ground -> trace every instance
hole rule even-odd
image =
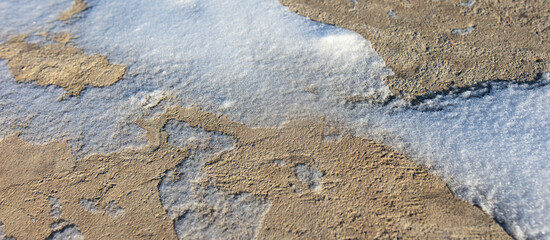
[[[231,137],[236,145],[232,149],[219,152],[201,167],[205,176],[196,184],[219,189],[228,194],[250,193],[254,198],[271,204],[256,229],[252,230],[257,238],[274,239],[475,238],[507,239],[511,238],[496,221],[477,207],[454,196],[445,183],[425,169],[389,147],[351,133],[337,124],[323,119],[293,119],[279,127],[251,127],[200,108],[173,106],[154,120],[140,119],[138,123],[147,133],[148,146],[106,154],[95,154],[77,160],[64,140],[41,144],[26,143],[16,134],[0,139],[0,238],[11,237],[18,239],[45,239],[64,232],[73,236],[97,239],[176,239],[178,234],[174,227],[175,218],[170,216],[159,195],[159,186],[168,173],[193,157],[195,148],[176,146],[169,143],[165,127],[169,121],[178,121],[199,129]],[[492,80],[533,81],[549,70],[550,58],[548,54],[550,27],[547,1],[521,3],[504,1],[497,5],[493,2],[405,1],[333,1],[281,0],[293,11],[317,20],[347,28],[357,32],[370,41],[396,75],[384,79],[396,95],[411,101],[420,101],[434,92],[444,92],[452,89],[475,87],[478,83]],[[125,66],[109,63],[106,56],[88,55],[72,43],[70,33],[53,36],[42,32],[41,37],[51,39],[51,44],[41,45],[27,41],[28,34],[14,36],[0,46],[0,59],[6,59],[15,80],[19,82],[30,81],[42,86],[55,85],[65,89],[69,96],[78,96],[85,87],[105,87],[120,81],[126,70]],[[73,8],[60,14],[59,21],[67,21],[88,8],[84,1],[75,0]],[[214,210],[203,207],[199,214],[208,215]],[[147,108],[153,108],[168,97],[164,96]]]

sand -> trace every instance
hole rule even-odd
[[[14,135],[0,141],[0,219],[6,235],[18,239],[45,239],[56,232],[60,232],[65,228],[75,226],[85,238],[100,239],[177,239],[172,220],[161,205],[158,187],[167,170],[172,170],[188,156],[186,149],[180,149],[166,144],[167,133],[160,132],[161,125],[149,123],[147,127],[149,134],[150,145],[144,149],[127,151],[105,155],[94,155],[77,161],[72,155],[69,145],[62,141],[39,145],[32,145],[20,140]]]
[[[158,187],[164,175],[190,156],[190,150],[170,145],[163,127],[170,120],[184,121],[192,126],[234,137],[236,148],[221,153],[203,167],[207,177],[201,184],[216,187],[231,194],[250,193],[256,198],[270,200],[271,206],[261,222],[257,237],[262,239],[405,238],[483,238],[510,239],[508,235],[493,219],[478,208],[453,196],[444,182],[391,149],[368,139],[352,136],[337,125],[320,119],[296,119],[278,128],[253,128],[197,108],[172,107],[156,120],[138,122],[147,132],[148,146],[140,149],[86,157],[77,161],[66,142],[61,140],[40,145],[27,143],[13,135],[0,140],[0,221],[5,235],[21,239],[43,239],[69,228],[74,228],[87,239],[176,239],[174,223],[161,204]],[[121,79],[125,71],[124,66],[109,63],[105,56],[89,56],[70,44],[71,34],[55,36],[41,34],[55,43],[43,45],[27,42],[28,35],[15,36],[0,46],[0,58],[6,59],[17,82],[33,81],[40,85],[58,85],[72,95],[77,95],[88,85],[96,87],[108,86]],[[431,62],[413,54],[419,44],[440,46],[441,56],[455,53],[440,45],[430,45],[432,41],[389,42],[387,48],[379,47],[382,38],[391,38],[403,34],[402,39],[409,39],[406,28],[397,28],[394,32],[376,25],[354,29],[351,15],[371,8],[362,9],[359,1],[355,7],[343,2],[324,12],[315,10],[321,3],[282,1],[301,14],[317,11],[319,19],[356,30],[371,40],[397,74],[388,81],[394,91],[420,97],[428,91],[441,91],[449,88],[451,80],[461,87],[491,78],[473,80],[466,77],[481,74],[479,69],[467,67],[461,75],[452,73],[462,60],[458,57],[439,61],[438,81],[434,82],[427,68],[413,81],[407,63],[417,67]],[[548,56],[529,50],[524,56],[536,58],[518,70],[529,77],[545,67]],[[76,0],[72,9],[60,16],[62,21],[87,8],[84,2]],[[448,38],[447,42],[461,41],[483,28],[480,21],[473,32],[467,35]],[[488,55],[471,55],[478,65],[485,64],[482,58],[496,56],[494,52],[484,50]],[[400,17],[406,17],[404,10],[398,7],[390,9]],[[518,58],[510,57],[502,63],[514,65]],[[391,47],[407,48],[405,52],[399,53]],[[507,79],[519,77],[511,71]],[[432,52],[433,59],[440,55]],[[458,65],[448,65],[454,60]],[[463,43],[464,50],[470,45]],[[440,32],[449,31],[441,27]]]
[[[67,33],[56,36],[50,36],[47,34],[41,34],[43,37],[51,39],[54,43],[41,46],[36,43],[30,43],[24,40],[30,35],[25,34],[12,37],[6,42],[0,46],[0,59],[8,59],[8,65],[16,81],[20,82],[31,81],[43,86],[50,85],[56,85],[65,89],[69,95],[77,95],[89,85],[96,87],[101,87],[111,85],[121,79],[126,70],[125,66],[109,63],[106,57],[98,55],[87,55],[80,49],[70,45],[69,43],[72,36]]]
[[[88,7],[86,3],[82,0],[75,0],[71,8],[71,9],[61,13],[58,19],[58,20],[63,21],[69,20],[79,13],[88,9]]]
[[[110,64],[108,60],[105,56],[97,55],[86,55],[82,50],[71,45],[70,41],[73,37],[68,33],[64,33],[53,36],[48,35],[48,33],[41,33],[36,35],[54,42],[43,45],[36,43],[32,43],[25,41],[31,34],[24,34],[12,37],[6,42],[0,45],[0,59],[7,59],[9,67],[16,81],[20,82],[31,81],[43,86],[52,85],[56,85],[63,88],[72,96],[78,95],[89,85],[96,87],[102,87],[111,85],[120,80],[126,71],[126,67],[118,64]],[[61,13],[58,20],[63,21],[69,20],[79,13],[89,8],[83,0],[75,0],[70,10]]]
[[[299,120],[292,121],[279,128],[251,128],[229,120],[223,116],[211,114],[195,108],[188,109],[176,108],[167,112],[191,125],[229,135],[235,138],[236,145],[234,149],[223,153],[205,165],[204,170],[212,178],[214,185],[232,193],[248,192],[269,199],[272,204],[262,223],[258,236],[262,239],[332,239],[415,238],[477,238],[488,237],[498,239],[510,238],[497,223],[478,208],[453,196],[444,182],[389,148],[364,138],[354,137],[323,121]]]
[[[353,137],[324,121],[295,120],[279,128],[252,128],[200,109],[175,107],[170,109],[156,120],[140,123],[147,131],[149,147],[104,155],[94,155],[78,161],[74,159],[67,144],[61,141],[40,145],[33,145],[20,140],[14,135],[0,141],[0,222],[4,224],[5,234],[20,239],[42,239],[69,226],[75,226],[86,238],[117,239],[176,239],[173,223],[161,205],[157,186],[166,172],[175,169],[189,154],[188,149],[181,149],[167,143],[167,133],[162,129],[169,120],[180,120],[192,126],[228,135],[235,139],[236,148],[222,153],[205,165],[204,170],[209,177],[203,184],[212,185],[233,194],[248,192],[260,199],[269,199],[272,205],[262,221],[257,237],[262,239],[345,238],[484,238],[506,239],[510,237],[495,221],[478,208],[453,196],[445,183],[393,150],[364,138]]]
[[[526,82],[538,80],[543,72],[550,72],[550,1],[520,1],[506,0],[502,1],[420,0],[399,1],[395,0],[359,0],[355,1],[345,0],[324,1],[320,0],[279,0],[283,4],[289,6],[290,10],[315,20],[349,29],[358,33],[371,42],[373,47],[395,74],[385,79],[393,93],[407,100],[416,101],[431,97],[440,92],[446,92],[452,89],[467,89],[485,81],[515,81]]]

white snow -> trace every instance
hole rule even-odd
[[[108,216],[115,218],[124,215],[124,209],[118,206],[115,201],[111,201],[108,206],[104,209]]]
[[[55,25],[54,21],[58,18],[61,11],[64,11],[70,8],[72,0],[2,0],[0,3],[0,24],[1,28],[0,33],[0,43],[6,40],[10,36],[22,33],[26,33],[32,31],[44,31],[50,29]]]
[[[278,126],[290,118],[320,116],[339,121],[359,135],[366,136],[396,148],[413,160],[426,166],[447,181],[456,194],[478,205],[500,221],[517,238],[550,239],[550,166],[547,162],[550,155],[550,84],[547,76],[534,85],[503,83],[489,84],[484,88],[442,96],[412,108],[402,100],[386,102],[390,93],[382,79],[392,73],[367,41],[355,33],[335,27],[314,22],[290,12],[275,0],[202,0],[115,1],[98,0],[89,2],[92,8],[87,11],[84,18],[56,30],[70,31],[77,35],[76,44],[87,52],[107,55],[111,61],[127,65],[128,71],[124,79],[109,87],[86,89],[81,96],[59,100],[65,91],[57,87],[39,87],[32,83],[15,83],[4,61],[0,62],[0,138],[19,131],[23,139],[33,142],[44,142],[60,139],[67,140],[77,156],[117,151],[129,147],[136,148],[146,144],[143,130],[135,124],[135,120],[157,114],[169,105],[200,106],[253,126]],[[32,19],[41,19],[35,16],[25,16],[15,28],[33,30]],[[192,138],[192,134],[187,138],[172,137],[171,143],[182,144]],[[355,103],[344,100],[355,95],[370,101]],[[170,199],[182,189],[174,187],[172,192],[160,193]],[[0,22],[1,35],[10,31],[5,22]],[[166,130],[175,131],[181,128],[170,124]],[[16,3],[5,8],[17,8]]]
[[[179,239],[252,239],[257,233],[261,220],[269,208],[270,204],[267,200],[258,199],[247,193],[231,195],[211,186],[205,186],[201,183],[206,176],[201,169],[206,162],[214,157],[220,152],[234,148],[234,142],[232,138],[218,133],[207,132],[200,128],[192,128],[188,124],[178,121],[169,121],[164,130],[168,133],[169,143],[173,145],[192,149],[192,157],[188,158],[179,166],[177,171],[169,171],[159,186],[159,190],[163,206],[167,209],[169,216],[175,219],[174,225]]]
[[[295,175],[296,176],[298,180],[307,185],[310,190],[314,192],[320,192],[322,189],[322,180],[321,180],[324,174],[321,172],[316,168],[315,167],[302,164],[299,164],[294,167]]]
[[[517,238],[528,238],[546,239],[550,238],[550,169],[548,162],[550,155],[550,109],[548,105],[550,98],[550,90],[549,79],[547,78],[535,86],[512,84],[492,84],[491,91],[480,97],[449,96],[421,106],[431,109],[439,109],[436,105],[444,105],[443,110],[432,110],[394,109],[391,113],[386,108],[384,114],[378,116],[366,107],[357,107],[350,122],[355,126],[363,126],[358,132],[390,145],[426,166],[432,166],[438,175],[448,182],[456,194],[478,205],[504,224]],[[486,88],[466,95],[476,96],[476,92],[487,92]]]
[[[46,239],[49,240],[80,240],[84,239],[83,235],[77,227],[73,225],[68,225],[60,230],[53,233]]]
[[[13,240],[13,238],[6,236],[4,232],[4,226],[1,222],[0,224],[0,240]]]
[[[467,27],[458,29],[453,29],[451,32],[451,34],[461,35],[465,35],[470,33],[474,31],[476,27],[477,26],[469,26],[471,27]]]
[[[60,203],[58,198],[52,197],[50,195],[49,200],[51,205],[50,208],[50,216],[53,218],[60,218],[62,215],[62,211]]]
[[[97,204],[96,200],[85,199],[81,199],[79,202],[79,203],[83,209],[93,213],[99,212],[101,211],[97,208]]]

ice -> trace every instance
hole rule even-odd
[[[316,22],[294,14],[274,0],[203,0],[114,1],[99,0],[87,2],[92,6],[82,18],[63,28],[77,36],[76,44],[87,52],[107,55],[112,62],[127,65],[128,71],[124,79],[109,87],[99,88],[89,87],[78,97],[64,97],[64,90],[55,86],[39,87],[32,83],[15,83],[4,61],[0,62],[0,138],[20,131],[24,140],[41,143],[61,139],[67,140],[78,157],[145,146],[145,131],[135,124],[136,119],[148,118],[162,111],[167,105],[199,106],[252,126],[279,126],[290,118],[322,116],[341,123],[357,135],[368,137],[388,145],[404,153],[411,159],[427,167],[444,179],[456,194],[480,206],[499,221],[517,238],[550,239],[550,168],[548,164],[550,148],[550,110],[549,106],[550,88],[547,74],[535,84],[493,83],[465,92],[442,95],[414,107],[401,100],[389,100],[390,93],[383,81],[391,72],[365,39],[352,32]],[[160,192],[168,209],[193,203],[192,195],[224,196],[213,202],[234,201],[248,196],[228,196],[216,189],[186,190],[188,185],[167,181]],[[217,151],[209,150],[181,164],[180,173],[200,174],[200,163]],[[203,226],[197,211],[190,210],[188,214],[175,214],[178,233],[184,234],[185,225]],[[170,142],[176,145],[194,144],[200,146],[205,140],[200,136],[171,134]],[[266,205],[245,203],[233,209],[245,208],[255,217],[260,216]],[[183,129],[178,124],[168,123],[166,131],[177,132]],[[27,18],[20,23],[23,29],[33,29]],[[165,192],[184,192],[179,199]],[[2,34],[9,34],[5,23],[0,23]],[[348,101],[353,98],[362,101]]]

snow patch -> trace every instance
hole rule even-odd
[[[62,214],[61,207],[60,202],[59,204],[59,199],[54,197],[49,197],[49,200],[51,204],[50,215],[53,218],[60,218]]]
[[[9,237],[5,235],[4,230],[4,226],[1,222],[0,225],[0,240],[14,240],[14,238]]]
[[[260,200],[247,193],[236,195],[228,194],[216,188],[202,184],[207,179],[201,169],[206,161],[213,159],[219,153],[234,147],[233,138],[216,133],[207,132],[199,128],[192,128],[188,124],[178,121],[170,121],[165,129],[174,145],[178,146],[195,147],[190,158],[181,164],[176,172],[170,170],[159,186],[162,205],[167,209],[169,216],[175,219],[175,228],[179,239],[215,239],[220,238],[251,239],[256,235],[260,222],[270,205],[267,200]],[[189,137],[202,140],[200,144],[194,143]]]
[[[121,1],[95,0],[85,17],[63,27],[79,36],[75,41],[88,52],[106,54],[112,62],[128,65],[128,71],[124,79],[109,87],[86,89],[81,96],[62,99],[65,92],[56,86],[40,87],[30,83],[15,83],[5,61],[0,61],[0,139],[19,131],[23,140],[38,143],[66,139],[77,156],[117,151],[146,145],[145,131],[134,123],[156,109],[154,96],[144,106],[139,99],[158,91],[173,99],[172,104],[201,107],[251,126],[278,126],[290,118],[320,116],[340,122],[354,133],[386,144],[404,153],[411,159],[426,166],[432,166],[459,196],[479,205],[502,223],[518,238],[550,238],[550,167],[548,163],[550,146],[550,109],[548,105],[550,94],[547,75],[537,84],[496,83],[459,94],[442,95],[414,108],[402,100],[389,100],[389,90],[382,80],[392,73],[366,40],[349,31],[312,21],[294,14],[274,0],[144,1]],[[188,180],[166,185],[165,206],[190,206],[211,196],[222,196],[214,199],[230,199],[217,190],[203,189],[189,183],[201,178],[184,175]],[[200,173],[200,156],[182,164],[181,173]],[[15,12],[27,2],[9,1],[0,11]],[[30,16],[15,24],[23,29],[33,29],[32,21],[39,18]],[[247,202],[257,216],[268,203]],[[171,143],[181,146],[190,140],[172,136]],[[0,21],[3,36],[10,34],[9,23]],[[474,29],[456,29],[455,34],[467,34]],[[184,216],[182,211],[171,210],[178,217]],[[348,100],[355,98],[368,101],[357,101],[350,105]],[[217,143],[208,142],[209,148],[215,148]],[[202,140],[196,140],[199,147]]]
[[[471,26],[469,27],[457,29],[453,29],[451,32],[451,34],[460,35],[465,35],[470,33],[474,31],[476,27],[477,26]]]
[[[0,44],[11,36],[23,33],[39,31],[46,31],[60,23],[55,22],[59,16],[59,13],[70,8],[73,0],[2,0],[0,3]]]
[[[68,225],[60,230],[53,233],[46,239],[49,240],[80,240],[84,239],[82,233],[78,230],[76,226],[72,225]]]
[[[85,199],[81,199],[79,202],[79,203],[83,209],[92,213],[96,213],[101,211],[97,208],[97,204],[95,200]]]
[[[111,201],[107,207],[105,208],[105,212],[106,212],[108,216],[113,218],[118,217],[124,215],[124,209],[123,209],[117,205],[115,201]]]
[[[322,189],[322,183],[321,181],[324,174],[321,172],[316,168],[312,166],[301,164],[297,164],[294,168],[297,179],[307,185],[310,190],[314,192],[320,192]]]

